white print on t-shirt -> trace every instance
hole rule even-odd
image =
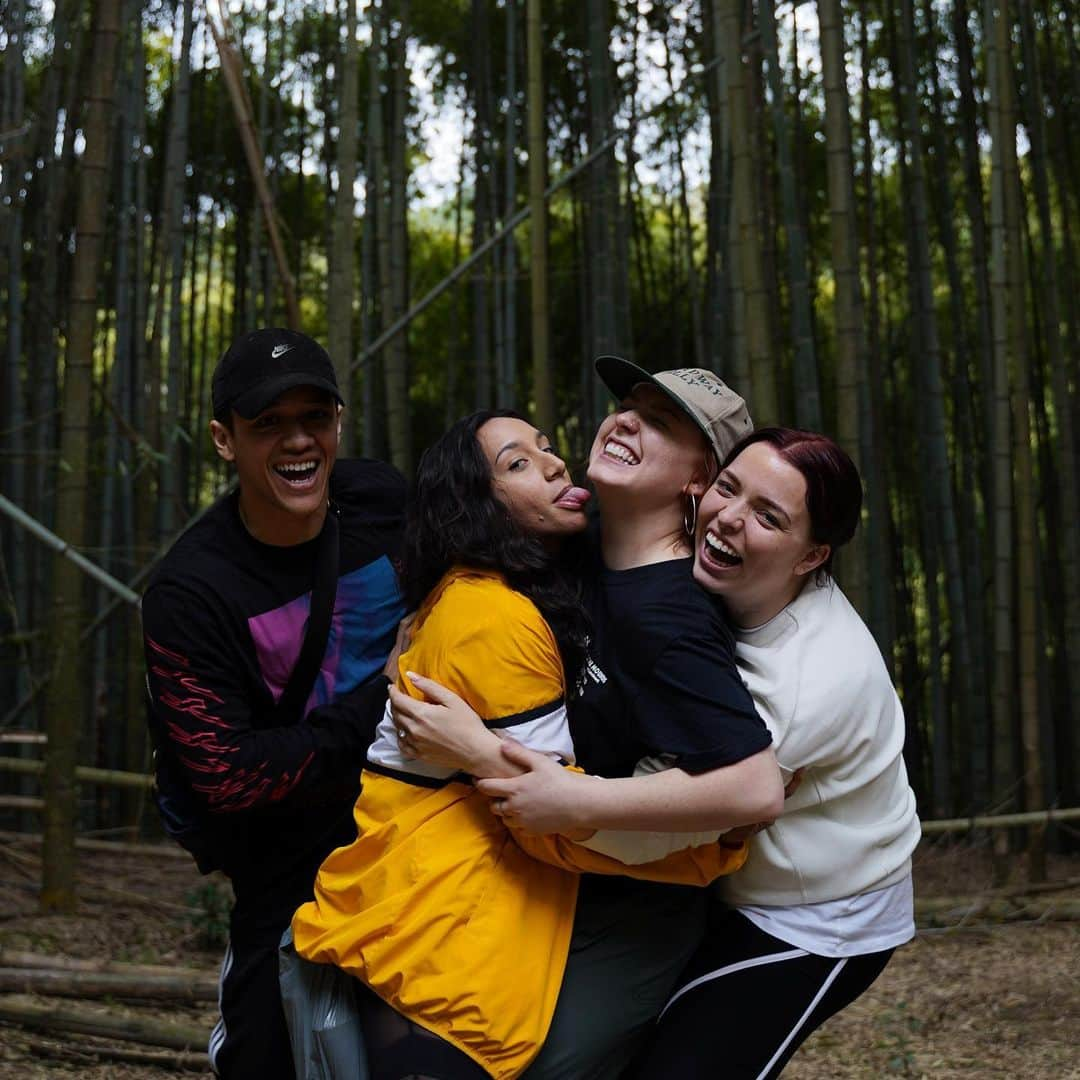
[[[588,679],[598,685],[604,685],[608,681],[606,675],[594,660],[587,652],[583,666],[575,685],[574,692],[574,697],[579,698],[584,694]],[[585,644],[587,651],[591,643],[591,638],[587,638]]]
[[[607,678],[603,672],[591,657],[586,659],[585,670],[585,674],[598,684],[602,685],[607,682]]]

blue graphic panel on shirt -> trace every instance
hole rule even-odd
[[[330,702],[352,690],[381,669],[392,646],[403,609],[396,576],[389,559],[384,556],[339,578],[327,647],[316,681],[305,710]],[[280,698],[298,657],[310,611],[311,594],[307,593],[283,606],[250,618],[248,622],[263,679],[276,701]]]

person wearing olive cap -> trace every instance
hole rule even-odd
[[[403,612],[394,564],[401,537],[406,488],[403,478],[388,464],[367,460],[336,461],[343,401],[328,353],[309,336],[286,329],[259,329],[241,338],[224,354],[213,376],[210,433],[217,455],[235,466],[238,488],[219,501],[173,545],[155,572],[142,603],[151,733],[157,750],[157,774],[166,829],[197,855],[201,870],[220,869],[230,878],[235,896],[220,991],[221,1018],[209,1040],[210,1062],[219,1077],[292,1080],[294,1070],[278,986],[278,942],[294,910],[311,896],[316,871],[328,852],[356,836],[351,814],[364,756],[383,711],[387,684],[382,672]],[[326,613],[321,637],[307,628],[318,620],[316,609]]]

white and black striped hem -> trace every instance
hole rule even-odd
[[[219,1018],[211,1034],[208,1044],[207,1051],[210,1065],[216,1076],[220,1075],[217,1066],[217,1057],[227,1038],[227,1028],[222,1009],[222,1000],[225,981],[231,970],[233,959],[231,941],[227,946],[219,977],[218,994]]]

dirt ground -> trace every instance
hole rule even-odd
[[[1053,904],[1080,900],[1080,857],[1051,857],[1050,879],[1071,882],[1071,888],[1041,894],[1043,921],[988,924],[975,918],[958,927],[921,930],[915,941],[903,948],[868,994],[817,1032],[792,1060],[784,1080],[850,1080],[883,1077],[1051,1080],[1080,1079],[1080,922],[1054,921]],[[204,933],[220,926],[221,914],[191,915],[207,885],[186,860],[172,857],[81,853],[79,912],[71,917],[37,915],[38,848],[8,836],[0,842],[0,950],[30,950],[76,958],[95,958],[215,972],[222,949],[204,943]],[[104,1060],[88,1035],[49,1036],[0,1022],[0,1078],[80,1077],[86,1080],[175,1077],[185,1075],[158,1065]],[[987,853],[962,846],[925,843],[916,856],[916,892],[919,897],[978,897],[992,886]],[[131,1002],[67,1002],[64,1006],[119,1011],[210,1032],[214,1008]],[[196,1066],[187,1076],[210,1075]]]

